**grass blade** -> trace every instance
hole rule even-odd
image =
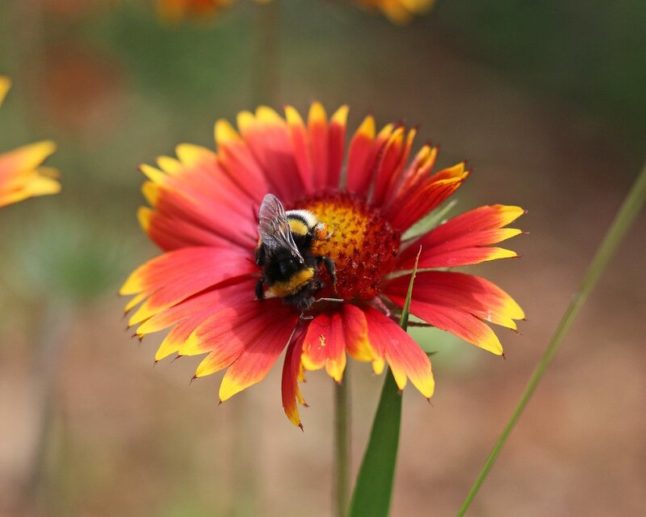
[[[572,299],[531,377],[511,417],[494,446],[479,474],[473,484],[457,515],[461,517],[466,513],[490,471],[513,429],[517,423],[559,347],[581,308],[603,272],[624,236],[643,206],[646,195],[646,164],[645,164],[605,236],[590,264],[580,287]]]

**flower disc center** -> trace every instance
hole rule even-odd
[[[353,195],[342,193],[334,193],[310,197],[297,204],[297,208],[308,210],[327,226],[328,231],[331,235],[328,240],[317,241],[312,250],[315,255],[328,257],[335,262],[337,279],[336,294],[330,288],[331,281],[324,271],[320,272],[327,286],[322,294],[326,296],[339,297],[345,300],[369,300],[378,294],[384,277],[393,270],[400,243],[400,236],[381,215],[378,210],[368,206],[365,201]]]

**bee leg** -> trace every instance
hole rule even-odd
[[[336,268],[333,260],[326,256],[322,256],[317,258],[318,261],[324,265],[329,274],[332,279],[333,288],[336,293],[336,285],[337,281],[336,272]]]
[[[255,291],[256,296],[258,300],[262,300],[265,298],[264,287],[264,278],[260,278],[256,284]]]

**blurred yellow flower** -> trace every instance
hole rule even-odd
[[[60,184],[56,179],[59,173],[54,169],[41,166],[45,159],[55,151],[55,144],[50,141],[44,141],[26,145],[5,153],[0,154],[0,207],[21,201],[30,197],[53,194],[60,192]],[[0,75],[0,106],[11,85],[10,79]]]
[[[369,8],[381,10],[388,19],[393,23],[401,25],[410,22],[413,16],[420,14],[432,7],[434,0],[354,0],[359,4]]]
[[[171,21],[178,21],[188,18],[196,18],[214,15],[220,10],[228,7],[234,0],[157,0],[158,8],[161,17]],[[431,8],[435,0],[352,0],[356,3],[370,9],[377,9],[383,12],[386,17],[395,24],[404,24],[409,22],[413,16],[421,13]],[[265,3],[272,0],[258,0],[259,3]]]

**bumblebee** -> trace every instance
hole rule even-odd
[[[259,300],[274,297],[283,298],[285,302],[295,305],[301,311],[307,311],[316,299],[315,295],[324,285],[318,274],[319,266],[324,265],[335,286],[336,274],[334,263],[329,257],[315,255],[312,250],[314,243],[330,237],[325,224],[319,222],[315,215],[305,210],[294,210],[286,211],[278,198],[270,193],[264,197],[259,210],[258,243],[256,250],[256,262],[262,269],[262,276],[256,285],[256,295]]]

